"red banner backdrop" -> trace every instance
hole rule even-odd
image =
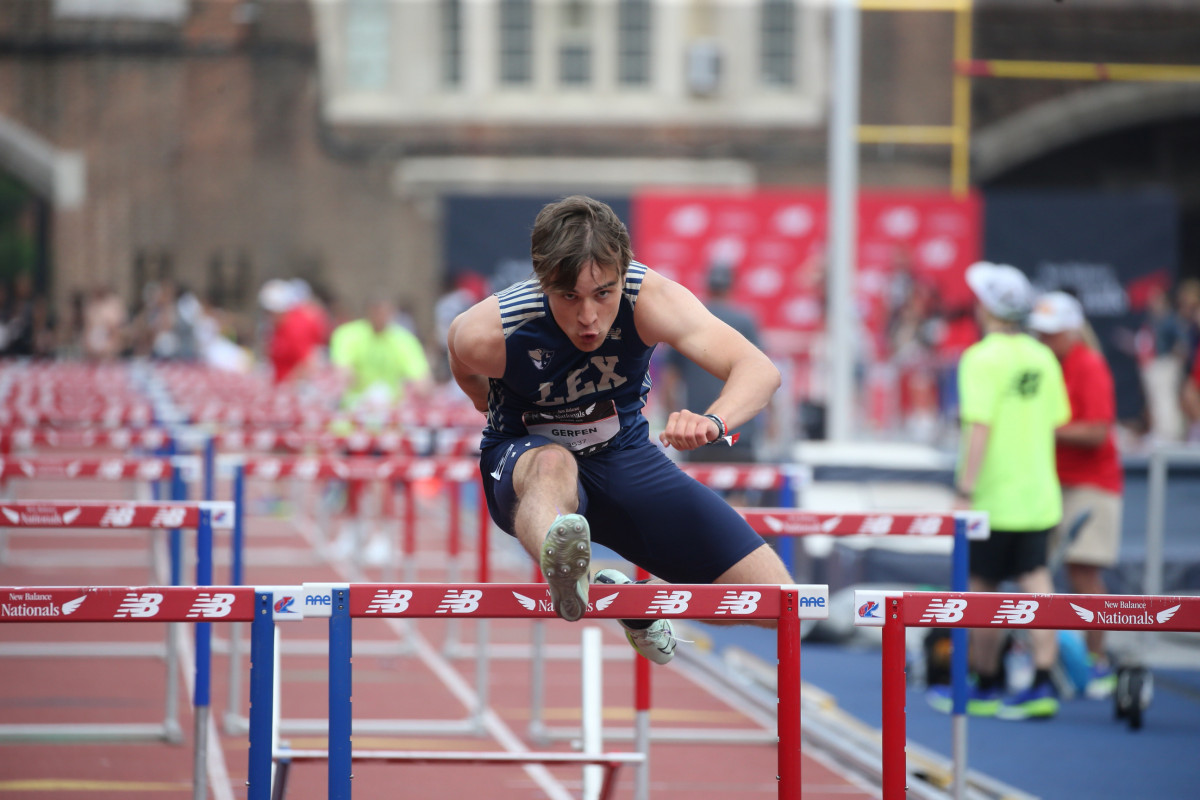
[[[827,223],[826,197],[821,191],[763,191],[752,193],[693,193],[645,192],[634,197],[632,213],[635,258],[681,283],[705,298],[705,277],[713,264],[732,266],[736,275],[734,299],[756,313],[764,331],[817,332],[824,329],[825,246]],[[865,336],[863,357],[876,361],[887,360],[892,349],[888,341],[889,325],[913,298],[929,306],[923,313],[945,315],[971,305],[964,277],[965,268],[980,257],[980,204],[977,196],[956,197],[945,193],[865,192],[860,195],[857,248],[856,300]]]

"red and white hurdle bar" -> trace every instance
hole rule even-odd
[[[986,539],[989,534],[988,518],[985,512],[963,511],[943,513],[890,512],[884,511],[839,513],[786,508],[738,508],[739,512],[756,532],[768,538],[788,538],[813,535],[846,536],[955,536],[955,548],[965,549],[967,539]],[[755,731],[710,729],[702,732],[664,728],[648,734],[656,741],[709,741],[717,743],[758,743],[770,730]],[[536,680],[531,707],[530,735],[537,740],[571,740],[579,737],[578,728],[548,726],[544,723],[540,680]],[[638,669],[634,677],[638,699],[638,712],[649,711],[649,670]],[[536,677],[542,671],[543,646],[539,623],[535,623],[532,669]],[[607,738],[621,739],[636,738],[638,731],[614,729],[605,732]],[[725,472],[726,478],[749,480],[758,474],[750,470]],[[533,567],[535,581],[541,578],[535,563]],[[965,589],[966,577],[965,572],[960,578]],[[635,664],[639,669],[644,666],[640,658]]]
[[[0,502],[0,523],[7,527],[32,528],[149,528],[170,530],[173,563],[180,563],[180,529],[188,528],[196,530],[196,583],[200,586],[211,584],[213,529],[230,527],[234,521],[233,504],[226,502],[182,502],[60,501]],[[178,673],[174,631],[169,629],[167,635],[166,662],[166,709],[162,725],[58,725],[0,726],[0,739],[21,740],[46,737],[78,740],[123,738],[180,741],[182,737],[178,723]],[[211,632],[207,625],[196,626],[193,701],[195,709],[195,729],[197,778],[203,788],[203,769],[207,756],[210,696]],[[71,615],[92,599],[91,593],[71,598],[70,613],[63,614],[68,605],[55,606],[53,600],[57,595],[51,593],[48,608],[48,615],[23,611],[28,605],[16,604],[12,613],[5,607],[3,617],[43,621]],[[156,613],[136,613],[129,607],[130,617],[157,617]]]
[[[1079,630],[1200,632],[1200,597],[1125,595],[1048,595],[1005,593],[949,593],[905,592],[898,595],[877,591],[855,590],[855,625],[883,628],[882,661],[882,736],[883,800],[903,800],[906,796],[905,629],[909,627],[985,628]],[[955,741],[955,751],[965,756],[965,742]]]
[[[50,587],[0,587],[0,623],[42,622],[65,623],[83,622],[130,623],[144,622],[191,623],[199,626],[211,623],[250,622],[252,627],[251,710],[248,786],[249,800],[271,799],[271,739],[274,623],[281,615],[273,611],[274,597],[271,589],[260,590],[249,587],[171,586]],[[207,760],[209,737],[207,706],[196,705],[192,800],[207,800]],[[208,664],[197,658],[196,692],[208,681]],[[122,725],[106,725],[105,742],[121,734]],[[79,726],[68,725],[70,734]]]
[[[351,797],[351,764],[354,759],[406,760],[406,753],[355,752],[351,750],[352,706],[352,619],[448,618],[452,617],[549,619],[555,617],[547,586],[536,584],[481,584],[469,585],[403,584],[305,584],[304,616],[328,615],[330,636],[329,659],[329,751],[302,752],[304,759],[329,760],[329,797]],[[827,615],[828,586],[654,585],[632,584],[612,587],[610,593],[594,598],[587,617],[604,619],[673,617],[679,619],[742,620],[773,620],[777,627],[779,705],[778,718],[778,797],[794,800],[801,798],[800,653],[800,619],[824,619]],[[472,761],[471,754],[458,754],[462,761]]]

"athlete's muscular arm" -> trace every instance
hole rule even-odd
[[[647,344],[666,343],[726,384],[710,408],[673,410],[659,439],[664,443],[681,450],[691,450],[715,440],[718,432],[716,424],[702,415],[709,413],[719,415],[731,431],[751,420],[766,406],[781,383],[780,373],[767,356],[740,333],[716,317],[685,287],[648,269],[635,309],[635,320],[639,335]]]
[[[498,298],[491,295],[455,318],[449,329],[447,343],[451,373],[458,385],[471,400],[475,408],[483,413],[487,413],[488,378],[502,378],[506,362],[503,332],[500,317]]]

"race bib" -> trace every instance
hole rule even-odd
[[[579,455],[587,455],[604,448],[620,432],[620,423],[614,402],[610,399],[584,406],[525,412],[522,418],[528,433],[547,437]]]

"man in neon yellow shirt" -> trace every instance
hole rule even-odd
[[[1047,565],[1049,536],[1062,517],[1062,498],[1056,470],[1055,429],[1069,420],[1070,406],[1060,366],[1052,351],[1020,328],[1032,306],[1035,293],[1025,275],[1013,266],[979,262],[968,268],[966,279],[977,299],[976,315],[985,336],[964,352],[959,367],[960,414],[962,421],[962,451],[955,480],[959,506],[988,512],[991,531],[989,540],[970,543],[970,591],[995,591],[1004,580],[1015,580],[1021,592],[1052,593],[1054,584]],[[1031,686],[1007,697],[1000,679],[1001,631],[971,629],[968,660],[976,677],[968,705],[968,713],[1011,719],[1055,716],[1059,702],[1050,674],[1058,655],[1055,631],[1030,630],[1036,679]],[[934,707],[948,710],[947,698],[933,692],[929,698]]]
[[[335,329],[330,340],[330,362],[350,372],[351,381],[342,398],[342,407],[352,410],[383,410],[401,402],[409,392],[424,393],[429,387],[431,371],[423,346],[415,335],[393,322],[394,310],[390,302],[377,300],[370,303],[364,318],[342,324]]]

